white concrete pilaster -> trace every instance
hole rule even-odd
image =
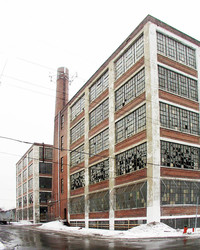
[[[89,228],[89,191],[89,168],[88,170],[89,162],[89,154],[85,154],[85,194],[85,228]],[[85,139],[84,152],[89,153],[89,114],[89,90],[87,87],[85,90]]]
[[[159,105],[158,80],[157,63],[157,50],[156,31],[156,27],[153,23],[148,23],[144,29],[144,37],[145,45],[144,43],[145,55],[145,71],[146,93],[146,117],[147,139],[147,222],[160,221],[160,138]]]
[[[112,61],[109,65],[109,158],[109,190],[110,196],[109,203],[110,201],[109,218],[109,228],[110,230],[114,230],[114,206],[115,202],[114,197],[114,187],[115,167],[114,152],[115,148],[115,122],[114,118],[115,110],[115,103],[114,84],[114,65]]]
[[[33,149],[33,183],[33,222],[36,223],[40,222],[40,213],[39,196],[39,146],[34,146]]]

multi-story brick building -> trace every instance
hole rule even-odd
[[[53,201],[52,212],[58,217],[67,218],[72,225],[81,225],[86,227],[119,228],[126,227],[130,224],[137,224],[154,221],[162,221],[175,227],[182,226],[186,223],[190,226],[194,225],[197,198],[200,193],[200,153],[199,120],[199,88],[200,42],[155,18],[148,15],[118,48],[92,76],[70,101],[68,101],[68,71],[65,67],[58,69],[54,140],[54,157],[56,164],[54,164]]]
[[[51,198],[52,188],[52,168],[53,152],[52,145],[36,143],[34,143],[29,149],[21,158],[16,165],[16,217],[17,221],[22,220],[28,220],[36,223],[44,221],[47,221],[48,202]]]

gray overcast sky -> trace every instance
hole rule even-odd
[[[193,37],[200,41],[199,24],[199,0],[171,0],[165,1],[153,0],[54,0],[0,0],[0,120],[0,136],[9,137],[31,142],[53,143],[53,130],[55,95],[55,77],[57,68],[63,66],[68,67],[71,78],[77,71],[78,75],[70,86],[70,98],[77,91],[127,37],[145,17],[149,14]],[[0,138],[0,208],[8,209],[15,207],[15,170],[15,164],[30,146],[25,144],[11,141]],[[53,81],[50,81],[49,73],[52,77]]]

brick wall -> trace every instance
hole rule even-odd
[[[104,180],[106,181],[101,181],[101,182],[89,185],[89,192],[90,192],[103,189],[106,188],[110,187],[109,186],[109,180]]]
[[[70,219],[85,219],[85,214],[70,214]]]
[[[106,128],[109,124],[109,119],[108,118],[106,119],[102,122],[89,131],[89,137],[91,137],[99,131],[103,129],[104,128]]]
[[[143,179],[147,177],[147,170],[146,168],[144,169],[138,170],[134,172],[124,175],[119,176],[115,178],[115,185],[118,185],[131,182],[138,180]]]
[[[90,156],[89,163],[90,164],[92,164],[97,161],[101,160],[105,160],[105,158],[109,156],[109,150],[107,149],[99,153],[98,154],[91,157]]]
[[[84,193],[84,187],[80,187],[82,188],[79,188],[75,190],[71,190],[70,192],[70,196],[72,196],[82,194]]]
[[[196,206],[173,206],[169,207],[161,207],[161,216],[171,216],[175,215],[173,216],[180,215],[195,215],[196,213]]]
[[[128,70],[120,77],[116,80],[115,84],[115,88],[117,88],[122,82],[126,81],[127,77],[129,77],[135,73],[138,69],[144,65],[144,57],[143,57],[138,61]]]
[[[118,218],[133,217],[146,217],[146,208],[138,208],[138,209],[122,210],[115,211],[115,217]]]
[[[89,219],[94,219],[105,218],[109,218],[109,212],[91,212],[93,213],[89,213]]]
[[[145,138],[146,140],[146,130],[144,130],[130,137],[115,145],[115,152],[117,152],[121,150],[137,143],[144,140]]]
[[[119,118],[119,117],[123,115],[127,112],[131,110],[135,107],[139,105],[141,103],[145,101],[145,92],[143,93],[137,97],[132,101],[130,102],[122,108],[120,110],[116,111],[115,116],[115,120]]]
[[[177,104],[184,105],[182,106],[188,107],[194,109],[198,111],[199,109],[199,104],[197,102],[181,97],[164,91],[160,90],[159,91],[159,98],[172,102],[173,102]]]
[[[85,116],[85,111],[83,110],[74,120],[70,122],[70,128],[80,120]]]
[[[79,164],[75,166],[70,168],[70,174],[71,174],[75,172],[84,168],[84,162],[83,162],[79,163]]]
[[[191,170],[187,169],[181,169],[171,168],[161,167],[161,176],[164,177],[168,177],[181,178],[185,178],[189,179],[187,178],[196,179],[200,179],[200,171]]]
[[[160,62],[172,67],[184,72],[191,75],[195,77],[197,77],[197,72],[196,70],[189,67],[185,65],[181,64],[166,57],[159,54],[158,53],[157,58],[158,62]]]
[[[99,95],[89,106],[89,112],[90,112],[92,108],[93,108],[99,104],[100,104],[103,99],[107,96],[108,96],[108,91],[109,93],[108,87],[104,92]]]
[[[163,128],[160,128],[160,136],[162,137],[166,137],[171,139],[178,140],[185,142],[191,143],[199,145],[200,143],[200,137],[198,136],[193,135],[184,133],[182,132],[172,130]]]

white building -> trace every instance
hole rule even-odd
[[[21,158],[16,165],[16,220],[27,220],[31,221],[35,223],[47,220],[47,201],[51,198],[52,186],[52,158],[53,152],[52,145],[42,144],[38,143],[34,143],[29,149]]]

